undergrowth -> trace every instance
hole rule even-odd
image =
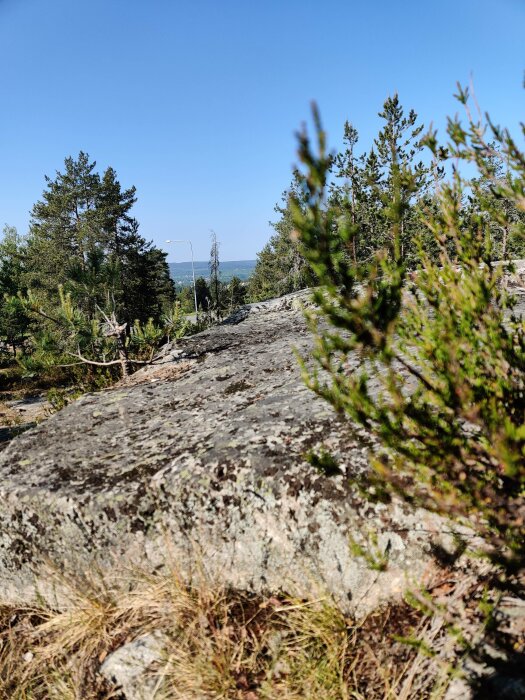
[[[123,697],[117,686],[101,676],[100,668],[106,658],[119,647],[152,631],[162,642],[162,653],[146,672],[154,682],[152,699],[313,700],[420,700],[441,698],[448,680],[444,669],[421,651],[440,633],[435,621],[405,603],[386,607],[357,622],[346,615],[330,599],[304,600],[285,595],[263,596],[202,584],[188,585],[175,572],[154,575],[136,571],[109,575],[94,573],[76,578],[54,575],[66,603],[59,608],[41,599],[33,605],[0,604],[0,698],[19,700],[109,700]],[[410,646],[396,639],[410,637],[425,643]]]

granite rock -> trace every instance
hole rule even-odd
[[[162,664],[164,653],[165,641],[161,633],[151,633],[137,638],[125,644],[108,656],[100,668],[100,674],[107,680],[116,685],[117,691],[128,700],[153,700],[160,685],[159,674],[155,672],[158,666]]]
[[[245,307],[227,322],[165,348],[155,363],[111,390],[85,395],[36,427],[14,439],[0,455],[0,589],[3,599],[27,600],[46,587],[45,568],[50,561],[60,569],[76,571],[94,565],[110,567],[124,560],[152,568],[175,562],[188,577],[203,574],[223,583],[254,591],[283,589],[306,595],[332,594],[349,611],[364,611],[433,575],[434,566],[430,551],[438,541],[446,546],[451,529],[426,511],[410,512],[404,504],[373,505],[359,498],[352,486],[353,476],[368,468],[369,452],[374,446],[368,434],[336,416],[331,407],[304,386],[294,352],[308,353],[312,341],[301,310],[309,295],[304,291],[278,300]],[[386,571],[372,571],[349,544],[355,540],[366,546],[375,538],[377,553],[387,553],[389,564]],[[310,450],[328,449],[336,458],[342,473],[332,478],[320,474],[305,458]]]

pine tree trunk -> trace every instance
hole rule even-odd
[[[125,334],[119,334],[117,337],[117,346],[119,357],[121,364],[121,370],[122,378],[125,378],[129,376],[129,365],[127,351],[125,345]]]

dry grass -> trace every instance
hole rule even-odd
[[[283,595],[266,597],[199,584],[190,587],[175,573],[154,575],[136,572],[107,576],[94,572],[75,580],[54,574],[69,602],[60,611],[43,602],[31,607],[0,606],[0,698],[22,700],[99,700],[122,697],[120,693],[99,675],[100,665],[109,654],[127,642],[154,630],[163,637],[163,654],[146,672],[155,680],[154,699],[215,700],[220,698],[236,700],[420,700],[442,698],[445,679],[436,663],[408,645],[393,640],[394,635],[413,636],[430,642],[441,634],[441,627],[406,604],[381,610],[356,624],[328,600],[298,600]]]
[[[19,412],[8,406],[5,402],[1,400],[1,394],[0,396],[0,425],[5,426],[13,426],[23,422]]]
[[[117,388],[161,381],[174,381],[178,379],[195,366],[196,360],[190,360],[188,361],[180,361],[175,364],[171,362],[164,364],[155,364],[147,366],[141,369],[127,377],[119,380],[110,388]]]

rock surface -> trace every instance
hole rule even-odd
[[[0,450],[4,448],[6,443],[14,437],[34,426],[40,421],[45,419],[50,413],[52,409],[51,404],[42,396],[35,396],[18,399],[4,398],[10,396],[10,392],[0,392]]]
[[[116,560],[135,561],[152,568],[173,561],[187,574],[203,571],[216,581],[250,589],[280,589],[312,595],[330,593],[348,610],[366,610],[430,575],[433,570],[428,551],[440,536],[438,521],[427,513],[409,513],[403,505],[373,506],[356,498],[351,488],[352,475],[367,468],[369,438],[336,417],[331,408],[303,385],[293,347],[304,353],[312,344],[300,307],[308,293],[302,293],[245,308],[228,322],[166,348],[156,364],[134,375],[127,384],[101,393],[86,395],[35,428],[14,439],[0,456],[0,589],[3,599],[31,598],[36,586],[46,589],[42,566],[47,560],[62,568],[76,570],[93,565],[113,566]],[[351,538],[367,546],[369,534],[377,537],[377,553],[388,552],[389,566],[386,572],[372,571],[363,559],[352,555]],[[342,474],[329,478],[318,473],[304,458],[308,451],[325,448],[336,455]]]
[[[160,684],[158,675],[148,673],[162,662],[164,651],[164,641],[161,634],[152,633],[138,638],[122,646],[110,655],[104,662],[100,668],[100,674],[110,682],[116,684],[118,691],[125,696],[126,700],[153,700]]]

